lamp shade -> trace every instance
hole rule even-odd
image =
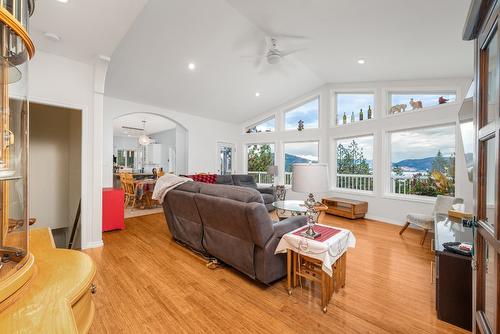
[[[292,171],[292,191],[302,193],[323,193],[329,191],[329,179],[328,164],[320,163],[294,163]]]
[[[267,173],[268,175],[277,176],[278,174],[278,166],[268,166],[267,169]]]

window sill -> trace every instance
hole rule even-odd
[[[351,189],[345,188],[340,188],[334,187],[331,191],[333,192],[345,194],[359,195],[364,196],[372,197],[376,197],[374,191],[362,190]]]
[[[370,119],[365,119],[362,121],[357,121],[353,123],[339,124],[335,124],[331,127],[333,128],[337,128],[348,127],[360,124],[372,122],[376,120],[377,119],[373,117]]]
[[[437,110],[442,108],[445,106],[450,106],[459,105],[459,101],[453,101],[455,102],[446,103],[444,104],[431,106],[417,109],[409,110],[403,112],[392,114],[391,114],[387,112],[384,116],[384,118],[398,117],[402,115],[410,115],[416,113],[429,111],[433,110]]]
[[[405,195],[390,193],[385,193],[382,197],[382,198],[394,200],[398,200],[405,201],[422,203],[429,204],[434,204],[437,198],[433,197],[424,196],[412,195]]]

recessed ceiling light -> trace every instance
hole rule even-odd
[[[67,3],[70,1],[68,0],[57,0],[58,2],[63,3]]]
[[[188,69],[192,71],[195,70],[196,66],[196,64],[194,63],[189,63],[188,65]]]
[[[59,42],[61,39],[62,38],[58,35],[54,33],[50,32],[45,32],[44,35],[46,38],[56,42]]]
[[[366,62],[366,60],[364,59],[358,59],[357,62],[359,64],[365,64]]]
[[[261,96],[260,95],[260,92],[256,92],[255,95],[257,97]]]

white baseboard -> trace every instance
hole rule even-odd
[[[95,242],[89,242],[84,245],[82,245],[82,249],[86,249],[95,248],[103,247],[104,245],[102,240]]]
[[[378,216],[375,216],[370,214],[366,214],[365,217],[367,219],[378,221],[385,223],[402,226],[407,222],[391,219],[387,218]]]

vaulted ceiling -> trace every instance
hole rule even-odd
[[[38,8],[32,23],[37,44],[43,50],[84,61],[94,54],[112,55],[106,83],[106,95],[149,104],[206,117],[233,122],[242,122],[328,82],[343,82],[463,77],[473,77],[473,44],[460,39],[470,0],[379,0],[375,1],[355,0],[143,0],[71,1],[63,7],[54,0],[37,1]],[[255,59],[247,57],[264,52],[264,35],[301,35],[303,39],[279,39],[279,46],[286,49],[306,47],[304,51],[288,56],[280,65],[257,68]],[[59,32],[63,37],[59,43],[47,41],[42,34],[47,31]],[[194,72],[188,69],[189,62],[197,66]],[[359,58],[367,59],[364,65],[356,63]]]

